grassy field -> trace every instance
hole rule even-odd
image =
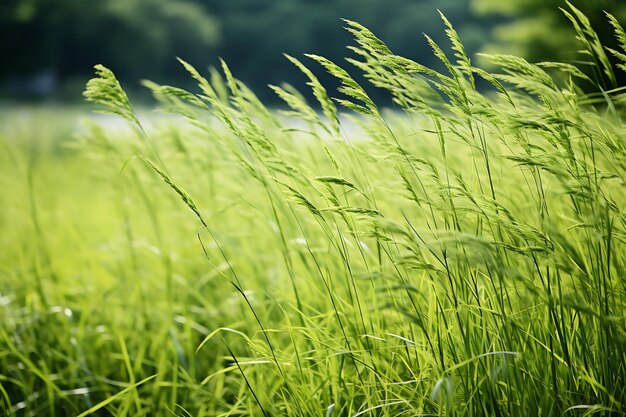
[[[79,112],[4,109],[0,131],[0,411],[9,416],[427,416],[535,416],[624,415],[626,411],[626,125],[623,120],[624,94],[611,87],[613,71],[623,70],[626,58],[615,69],[575,8],[571,13],[597,72],[592,79],[568,64],[533,65],[517,57],[492,56],[493,74],[472,66],[452,28],[446,25],[456,57],[454,64],[433,44],[448,71],[444,75],[396,55],[362,26],[346,22],[356,41],[354,63],[373,86],[388,90],[397,108],[381,110],[340,66],[315,56],[291,60],[302,72],[322,111],[317,112],[290,86],[273,87],[290,108],[289,112],[268,111],[226,66],[206,79],[186,63],[182,64],[199,83],[198,93],[148,83],[168,116],[137,116],[112,73],[100,66],[85,95],[126,123],[101,117],[77,123]],[[326,69],[341,83],[334,102],[313,74]],[[626,48],[626,34],[616,25],[616,32]],[[591,84],[604,93],[585,94]],[[477,78],[489,86],[478,91]],[[339,113],[335,102],[352,113]]]

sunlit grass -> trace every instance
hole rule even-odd
[[[451,63],[437,44],[432,47],[449,71],[445,75],[393,54],[379,39],[355,22],[345,22],[357,41],[355,64],[373,85],[388,90],[397,106],[394,111],[382,111],[345,69],[320,57],[289,58],[304,74],[322,112],[316,112],[292,86],[273,87],[291,109],[283,115],[265,108],[225,65],[208,80],[188,64],[182,64],[199,83],[199,93],[148,83],[161,107],[179,118],[138,118],[113,74],[101,66],[85,95],[128,121],[127,131],[89,122],[61,149],[31,147],[42,125],[26,125],[23,135],[3,133],[0,169],[5,204],[0,212],[3,251],[0,255],[0,405],[10,415],[348,416],[487,415],[517,416],[544,415],[624,415],[626,346],[624,263],[626,155],[621,90],[585,96],[575,83],[601,83],[566,64],[534,65],[516,57],[491,57],[502,71],[491,74],[472,66],[450,24],[444,20],[458,62]],[[580,15],[572,9],[601,76],[610,84],[613,69]],[[334,102],[314,74],[325,69],[338,78],[341,96]],[[360,115],[343,115],[335,106],[336,102]],[[479,77],[492,87],[476,90]]]

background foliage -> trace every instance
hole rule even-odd
[[[570,21],[560,9],[566,6],[566,2],[561,0],[518,0],[512,1],[490,0],[473,0],[472,6],[475,13],[491,16],[497,15],[506,18],[504,22],[494,25],[487,41],[482,48],[488,51],[523,56],[533,62],[549,60],[558,61],[570,61],[582,59],[576,52],[580,47],[576,38],[572,36]],[[615,0],[582,1],[576,0],[571,2],[586,15],[594,27],[602,44],[607,46],[615,44],[612,27],[605,23],[605,11],[609,12],[622,22],[626,20],[626,2]],[[617,75],[622,86],[625,80],[623,74]]]
[[[204,0],[102,0],[86,2],[79,0],[5,0],[0,3],[0,54],[5,58],[0,68],[0,93],[4,96],[53,96],[76,99],[94,64],[106,63],[130,89],[137,89],[141,78],[180,84],[188,81],[174,58],[178,56],[201,68],[219,65],[218,56],[223,58],[237,71],[236,75],[265,99],[274,97],[267,85],[282,82],[296,83],[303,80],[291,63],[279,56],[284,52],[296,56],[309,52],[325,56],[334,61],[342,61],[349,38],[340,19],[347,18],[362,23],[387,42],[395,52],[432,66],[438,65],[421,33],[426,33],[441,43],[444,35],[438,24],[437,9],[441,10],[456,27],[470,56],[482,49],[505,51],[535,60],[554,59],[573,60],[577,48],[567,20],[557,8],[566,6],[565,1],[513,0],[504,2],[492,0],[336,0],[287,0],[275,1],[245,0],[218,1]],[[609,28],[604,22],[603,10],[609,11],[621,20],[626,14],[626,5],[616,0],[574,1],[588,16],[598,30],[605,45],[614,44]],[[328,83],[333,79],[324,76],[322,81]]]

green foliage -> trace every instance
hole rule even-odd
[[[283,53],[298,57],[305,53],[314,53],[341,63],[349,37],[340,24],[342,17],[358,21],[382,34],[401,54],[419,58],[428,65],[434,62],[426,43],[419,41],[419,32],[433,33],[437,41],[443,40],[443,32],[439,30],[435,8],[440,8],[466,37],[466,45],[471,52],[476,51],[486,36],[486,22],[471,15],[468,0],[433,1],[429,0],[364,0],[355,8],[353,0],[342,0],[315,2],[296,0],[267,1],[247,0],[214,1],[198,0],[169,1],[161,0],[101,0],[89,3],[81,0],[7,0],[0,3],[0,55],[8,57],[0,68],[0,92],[11,93],[9,88],[13,82],[18,86],[38,75],[47,74],[62,85],[67,84],[69,98],[78,99],[78,90],[72,95],[71,82],[82,86],[96,63],[106,62],[132,93],[141,78],[188,87],[185,75],[172,57],[181,56],[199,68],[219,65],[219,57],[224,58],[237,72],[237,76],[265,100],[278,101],[267,84],[301,83],[304,78],[289,61],[276,59]],[[317,75],[325,86],[332,86],[332,78],[323,73]]]
[[[624,415],[626,400],[626,195],[626,127],[623,116],[626,94],[618,89],[588,96],[578,83],[600,83],[564,62],[536,64],[512,55],[486,56],[498,69],[492,73],[473,65],[452,25],[443,17],[455,63],[441,42],[426,40],[444,69],[434,69],[397,54],[364,25],[345,21],[356,42],[350,61],[373,86],[387,90],[397,107],[394,112],[382,111],[351,72],[330,59],[308,54],[317,70],[290,56],[324,111],[319,115],[293,86],[273,87],[291,109],[283,115],[270,111],[224,64],[207,77],[186,61],[179,61],[199,86],[193,91],[147,83],[164,110],[176,117],[139,120],[112,72],[99,65],[84,95],[130,122],[131,129],[91,122],[72,143],[74,154],[55,154],[28,148],[27,134],[1,138],[0,181],[9,198],[0,213],[2,279],[0,285],[0,406],[9,415],[142,415],[361,416],[436,415],[447,416]],[[606,58],[582,15],[570,7],[579,35],[588,41],[587,53],[596,73],[607,73]],[[338,93],[328,92],[316,74],[320,66],[337,79]],[[487,94],[476,89],[475,76],[494,86]],[[608,17],[618,40],[625,36],[618,20]],[[74,189],[75,198],[58,194],[53,189]],[[353,112],[339,114],[334,102]],[[624,48],[612,52],[619,59]]]
[[[485,45],[484,50],[491,53],[498,52],[521,56],[532,62],[537,62],[547,60],[568,62],[585,61],[588,69],[597,68],[587,60],[602,56],[603,47],[615,47],[613,28],[606,23],[605,12],[611,13],[619,21],[626,21],[626,4],[613,0],[587,1],[565,0],[514,0],[510,1],[484,0],[472,0],[472,5],[475,11],[484,15],[501,15],[510,20],[497,26],[493,30],[496,42]],[[616,83],[611,74],[605,72],[611,70],[611,66],[604,66],[606,81]],[[572,18],[578,33],[578,41],[570,35]],[[626,78],[619,73],[619,85],[624,85]],[[596,49],[593,56],[587,53],[590,47]],[[577,53],[581,48],[583,56]],[[588,32],[593,26],[593,33]]]
[[[107,62],[121,78],[135,82],[141,77],[162,77],[170,72],[175,63],[171,58],[177,54],[184,54],[195,58],[203,57],[219,43],[219,24],[200,2],[189,0],[172,2],[161,0],[106,0],[86,3],[81,0],[8,0],[0,3],[0,51],[6,59],[0,69],[0,79],[25,77],[47,72],[63,81],[73,77],[85,77],[90,68],[98,62]]]

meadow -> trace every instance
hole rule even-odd
[[[397,55],[362,25],[344,22],[355,39],[347,66],[317,56],[287,57],[303,74],[302,86],[271,86],[285,104],[285,110],[269,109],[224,65],[206,75],[181,59],[181,64],[198,83],[197,92],[145,82],[158,101],[158,116],[137,113],[112,72],[100,65],[85,91],[86,98],[113,116],[78,119],[82,111],[3,109],[0,134],[0,411],[9,416],[478,416],[617,416],[626,414],[626,125],[622,116],[626,97],[615,81],[615,71],[626,71],[626,32],[609,16],[622,50],[604,50],[584,16],[572,7],[567,13],[586,57],[588,73],[566,62],[532,64],[517,56],[495,55],[482,58],[491,63],[488,71],[472,64],[452,26],[441,16],[451,44],[441,46],[427,39],[446,71],[436,71]],[[395,108],[380,109],[350,73],[360,71],[372,87],[388,91]],[[324,70],[336,77],[340,91],[328,91],[316,78]],[[316,102],[310,104],[298,90],[310,89]]]

